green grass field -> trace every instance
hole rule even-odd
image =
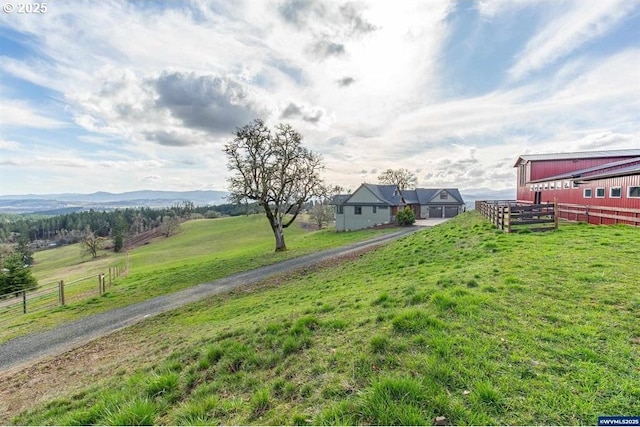
[[[79,385],[75,392],[34,408],[12,420],[19,424],[167,424],[210,425],[227,424],[413,425],[430,424],[440,415],[452,424],[499,425],[594,425],[599,415],[640,415],[640,229],[623,226],[598,227],[581,224],[562,224],[558,231],[544,234],[505,234],[496,230],[475,212],[468,212],[442,225],[411,235],[386,246],[336,265],[265,283],[249,292],[228,293],[149,320],[113,336],[114,340],[142,343],[149,349],[133,364]]]
[[[289,251],[274,253],[275,242],[266,218],[262,215],[247,216],[216,219],[193,220],[182,224],[176,234],[168,238],[161,237],[148,244],[130,251],[130,275],[125,278],[119,278],[113,287],[107,287],[107,294],[97,297],[97,274],[108,273],[108,266],[124,263],[125,254],[117,254],[110,251],[102,251],[97,259],[82,255],[82,248],[77,244],[36,253],[33,272],[40,285],[54,286],[62,278],[67,284],[82,277],[93,276],[77,285],[69,286],[65,292],[69,296],[86,292],[94,292],[95,296],[60,307],[40,311],[25,315],[21,314],[21,307],[15,307],[16,317],[6,322],[7,314],[2,317],[4,327],[0,331],[0,343],[17,336],[44,330],[81,317],[126,305],[247,270],[316,251],[368,239],[395,229],[364,230],[346,233],[337,233],[328,229],[306,233],[296,222],[284,232]],[[52,305],[57,303],[57,293],[52,292],[49,299]]]

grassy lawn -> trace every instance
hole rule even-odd
[[[35,407],[12,420],[19,424],[232,424],[355,425],[431,424],[440,415],[452,424],[499,425],[571,425],[596,423],[598,415],[640,415],[640,229],[623,226],[599,227],[581,224],[562,224],[558,231],[544,234],[503,234],[470,211],[450,221],[332,266],[266,282],[248,291],[230,293],[154,318],[109,337],[120,345],[145,346],[145,352],[111,370],[84,380],[78,376],[75,390]],[[108,349],[109,339],[99,345]]]
[[[274,253],[275,242],[266,218],[262,214],[245,217],[194,220],[182,224],[177,233],[169,238],[160,237],[149,244],[130,251],[130,275],[125,278],[119,278],[113,287],[107,287],[107,293],[101,297],[97,296],[97,274],[102,273],[108,274],[108,266],[123,264],[125,255],[103,250],[97,259],[82,255],[81,245],[72,245],[36,253],[33,272],[40,285],[53,285],[63,278],[67,284],[82,277],[93,276],[80,284],[68,287],[64,294],[71,296],[85,292],[94,292],[96,296],[73,302],[65,306],[22,315],[20,307],[16,307],[17,316],[8,322],[6,314],[2,319],[4,328],[0,329],[0,343],[17,336],[44,330],[81,317],[130,304],[244,271],[290,258],[371,238],[396,229],[365,230],[340,234],[327,229],[321,231],[305,232],[296,222],[284,232],[289,251]],[[51,304],[57,304],[57,293],[50,293]]]

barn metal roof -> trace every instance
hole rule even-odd
[[[588,177],[583,177],[578,180],[579,182],[590,181],[612,177],[624,176],[640,174],[640,164],[636,164],[628,167],[615,170],[587,176]]]
[[[529,181],[531,183],[535,183],[555,180],[560,179],[579,178],[583,175],[588,173],[619,166],[623,166],[631,163],[635,163],[640,162],[640,157],[633,158],[604,164],[592,167],[568,172],[550,177],[541,178],[537,180]],[[617,171],[610,171],[605,173],[610,173],[617,172]],[[583,178],[587,180],[587,177]]]
[[[520,155],[513,167],[516,167],[523,161],[527,162],[532,161],[555,160],[580,159],[618,157],[635,157],[640,156],[640,149],[627,149],[623,150],[610,150],[581,152],[559,153],[537,154],[530,154]]]

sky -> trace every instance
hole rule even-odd
[[[3,0],[0,15],[0,194],[121,192],[137,190],[226,190],[229,173],[223,148],[238,128],[259,117],[271,126],[287,122],[304,136],[303,144],[324,157],[326,181],[354,191],[362,182],[373,183],[384,169],[407,168],[415,174],[421,187],[498,190],[516,188],[514,163],[521,154],[640,148],[640,0],[608,0],[356,1],[293,0],[89,1],[51,0],[29,10],[10,0]]]

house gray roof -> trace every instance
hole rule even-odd
[[[520,156],[514,165],[515,168],[523,161],[527,162],[530,161],[555,160],[578,159],[603,158],[612,157],[636,157],[640,156],[640,149],[627,149],[625,150],[609,150],[584,152],[562,153],[536,154],[526,154]]]
[[[452,188],[434,188],[430,189],[424,188],[417,188],[414,190],[407,190],[399,191],[396,185],[378,184],[369,184],[365,183],[361,185],[371,191],[381,202],[390,206],[403,206],[407,204],[419,204],[424,205],[429,203],[441,191],[446,190],[451,196],[462,204],[464,204],[463,199],[458,189]],[[333,197],[333,204],[338,205],[349,204],[348,201],[352,194],[348,195],[338,195]]]
[[[335,205],[342,205],[345,201],[351,197],[351,194],[337,194],[339,195],[334,195],[332,198],[332,204]]]
[[[392,206],[404,205],[401,194],[398,190],[396,185],[381,184],[369,184],[365,183],[362,185],[375,194],[378,198]]]

